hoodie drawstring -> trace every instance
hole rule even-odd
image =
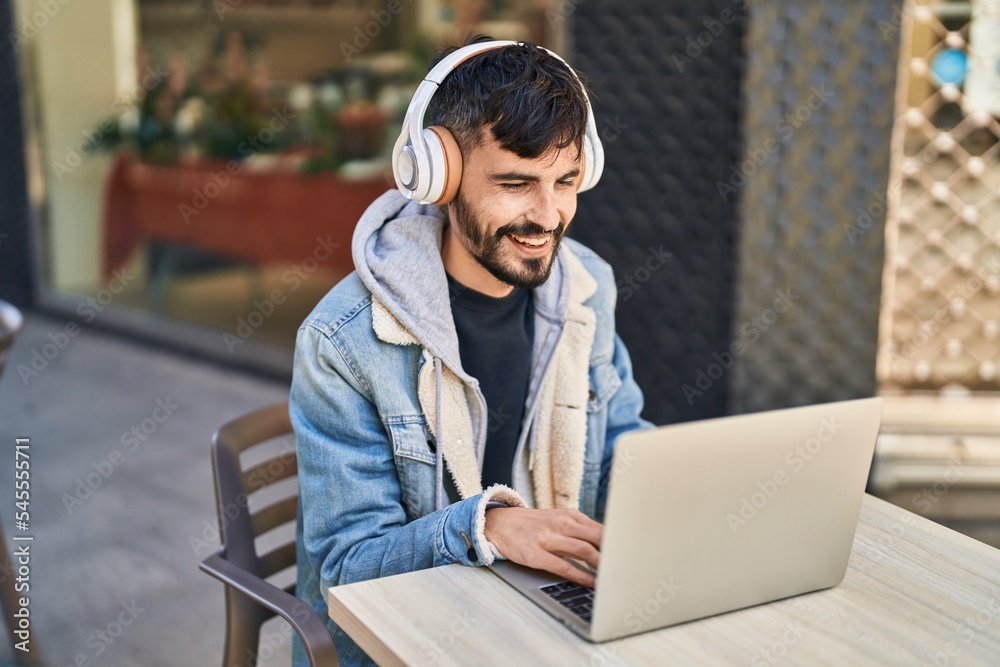
[[[435,393],[435,421],[436,425],[435,444],[436,461],[435,476],[436,481],[435,496],[435,509],[439,510],[444,507],[443,494],[443,465],[442,440],[441,399],[441,379],[442,375],[440,358],[435,356],[434,359],[436,380]]]

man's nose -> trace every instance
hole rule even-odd
[[[557,200],[554,193],[540,190],[535,199],[533,209],[530,214],[529,219],[541,226],[547,232],[552,232],[558,228],[561,222],[560,215],[557,204]]]

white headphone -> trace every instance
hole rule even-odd
[[[462,155],[457,143],[450,131],[441,126],[422,127],[424,117],[434,94],[445,77],[462,62],[483,51],[524,43],[518,41],[505,40],[477,43],[458,49],[441,60],[418,86],[405,115],[401,132],[394,146],[392,157],[393,171],[396,184],[405,197],[427,204],[445,205],[454,199],[461,181],[462,169]],[[589,99],[586,98],[587,116],[580,176],[577,191],[582,192],[594,187],[602,175],[604,164],[604,150],[598,135]],[[542,47],[538,47],[565,64],[576,80],[580,81],[573,69],[558,55]]]

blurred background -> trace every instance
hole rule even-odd
[[[387,158],[411,96],[435,52],[476,32],[537,43],[561,54],[587,77],[607,160],[601,186],[583,195],[570,233],[612,263],[619,284],[617,321],[646,397],[645,417],[660,424],[875,395],[887,400],[868,491],[997,547],[1000,540],[1000,1],[887,0],[808,3],[801,0],[504,0],[3,0],[0,17],[0,296],[26,315],[0,386],[0,422],[5,440],[32,437],[36,546],[33,609],[39,646],[48,664],[216,665],[221,655],[222,586],[197,571],[197,562],[218,546],[208,444],[213,429],[244,412],[286,398],[296,328],[322,295],[353,269],[349,244],[358,216],[393,183]],[[132,602],[145,610],[117,638],[99,635]],[[14,456],[2,455],[0,489],[11,489]],[[15,508],[4,500],[0,517],[9,534]],[[161,405],[178,405],[162,423],[148,418]],[[272,664],[288,664],[284,639]]]

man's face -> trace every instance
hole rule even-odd
[[[455,200],[449,207],[450,226],[448,232],[463,252],[501,283],[521,289],[533,289],[548,279],[560,241],[575,214],[581,161],[575,159],[577,149],[573,145],[561,150],[554,150],[536,159],[525,159],[501,148],[488,130],[484,130],[484,144],[462,156],[464,164],[461,185]]]

